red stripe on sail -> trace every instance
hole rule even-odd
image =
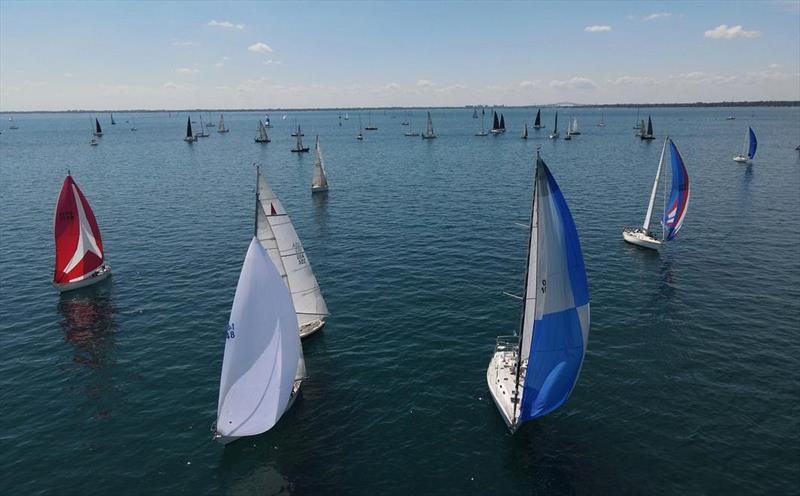
[[[66,176],[57,202],[54,221],[54,235],[56,250],[54,277],[54,283],[62,284],[86,275],[97,269],[103,262],[103,249],[101,235],[94,215],[89,203],[71,176]],[[88,250],[76,256],[81,236],[81,224],[77,201],[81,201],[85,222],[91,230],[91,234],[98,249],[100,255]],[[81,257],[79,262],[73,266],[69,272],[64,272],[75,256]],[[84,250],[88,245],[88,236],[84,235]]]

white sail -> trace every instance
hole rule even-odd
[[[431,115],[429,111],[427,114],[427,125],[426,134],[429,136],[433,136],[434,132]]]
[[[666,148],[668,137],[665,139],[656,173],[646,214],[643,225],[643,230],[645,234],[649,234],[649,231],[654,204],[657,192],[659,179],[660,175]]]
[[[301,331],[305,327],[321,321],[329,313],[318,284],[299,238],[286,212],[264,177],[258,172],[257,177],[256,234],[259,241],[277,267],[291,293]]]
[[[312,190],[326,190],[328,186],[326,174],[319,139],[317,135],[315,150],[316,154],[314,166],[314,174],[312,182]]]
[[[224,119],[222,114],[221,113],[218,125],[218,132],[224,132],[226,131]]]
[[[259,142],[268,142],[269,140],[267,133],[266,128],[261,120],[259,120],[259,122],[257,130],[257,136],[256,141]]]
[[[216,431],[223,441],[265,432],[274,426],[288,407],[302,354],[297,322],[291,298],[275,267],[265,254],[255,237],[250,245],[242,267],[228,325],[220,384]]]

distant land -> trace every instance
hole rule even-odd
[[[505,105],[475,105],[453,106],[370,107],[330,107],[308,108],[241,108],[211,109],[205,108],[183,109],[85,109],[17,111],[0,111],[3,114],[65,113],[102,113],[107,112],[130,113],[142,113],[153,112],[157,113],[218,112],[228,113],[237,112],[285,112],[318,111],[408,110],[421,109],[462,109],[485,108],[655,108],[688,107],[728,108],[735,107],[795,107],[800,106],[800,100],[792,101],[765,101],[713,102],[675,103],[623,103],[601,104],[584,104],[569,102],[562,102],[553,104]]]

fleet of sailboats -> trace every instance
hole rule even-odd
[[[590,300],[587,278],[580,243],[574,221],[560,188],[537,151],[532,204],[528,229],[527,261],[522,302],[522,314],[519,333],[515,336],[497,338],[495,350],[486,373],[488,387],[502,418],[512,433],[524,423],[550,413],[565,403],[577,381],[586,351],[590,324],[589,310]]]
[[[649,249],[658,250],[664,242],[669,241],[675,238],[683,225],[688,208],[690,196],[690,186],[688,173],[683,160],[677,148],[671,139],[667,137],[664,142],[653,185],[644,221],[642,227],[627,227],[623,229],[623,238],[626,242]],[[670,157],[672,168],[672,181],[670,195],[668,201],[666,195],[667,191],[664,186],[664,209],[661,238],[657,238],[650,228],[653,211],[659,185],[659,180],[662,176],[662,168],[667,148],[669,148]],[[663,175],[664,181],[667,175]]]
[[[256,237],[269,256],[290,291],[299,327],[299,336],[303,338],[316,332],[324,326],[328,312],[327,307],[305,251],[288,215],[281,203],[257,167],[256,216]]]
[[[328,192],[328,186],[327,177],[320,144],[319,135],[316,136],[315,151],[315,156],[314,171],[311,189],[312,193]]]
[[[748,161],[753,160],[755,156],[757,147],[757,142],[756,135],[750,126],[745,134],[741,153],[735,156],[733,160],[740,163],[748,163]]]
[[[61,292],[88,286],[106,279],[111,273],[110,265],[106,263],[100,231],[96,220],[88,201],[68,171],[57,201],[54,219],[55,263],[53,285]]]

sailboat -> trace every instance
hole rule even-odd
[[[433,139],[437,137],[434,132],[431,115],[429,111],[427,113],[427,127],[425,133],[422,134],[422,139]]]
[[[520,330],[517,336],[498,337],[494,353],[487,370],[487,382],[493,399],[504,421],[513,434],[523,423],[551,413],[566,402],[577,381],[586,350],[590,324],[589,308],[590,300],[586,271],[576,228],[563,194],[547,166],[537,153],[533,197],[530,218],[526,270]]]
[[[130,130],[133,131],[137,131],[137,128],[135,124],[135,119],[133,118],[131,119],[132,123],[132,126]]]
[[[265,117],[264,124],[266,128],[272,128],[270,118],[268,114],[265,114]]]
[[[488,134],[485,130],[484,120],[485,118],[485,109],[482,108],[481,115],[481,127],[479,132],[474,135],[477,136],[487,136]]]
[[[302,347],[298,334],[298,326],[291,297],[277,269],[254,236],[249,246],[239,278],[227,328],[219,391],[217,419],[213,427],[214,439],[225,445],[242,437],[257,435],[270,430],[291,406],[299,393],[305,370]]]
[[[363,134],[362,127],[362,123],[360,113],[359,115],[359,129],[358,133],[356,137],[357,140],[363,140]]]
[[[193,135],[192,131],[191,122],[191,118],[187,116],[187,120],[186,135],[183,139],[185,141],[190,143],[193,142],[197,141],[197,137]]]
[[[260,173],[260,168],[257,168],[256,232],[258,240],[267,252],[290,291],[299,327],[299,337],[304,338],[323,328],[328,310],[307,256],[289,217],[264,177]]]
[[[582,133],[579,131],[577,118],[573,117],[572,119],[570,133],[572,135],[579,135]]]
[[[493,111],[493,122],[491,130],[490,128],[490,133],[495,135],[498,134],[502,133],[502,130],[500,126],[500,123],[498,115],[496,111]]]
[[[349,120],[349,114],[347,113],[345,113],[344,120]]]
[[[10,116],[8,120],[9,120],[9,129],[12,130],[17,130],[18,128],[18,127],[15,122],[13,116]]]
[[[269,143],[270,141],[269,137],[268,137],[265,125],[264,125],[260,119],[257,128],[257,132],[254,141],[257,143]]]
[[[572,134],[573,136],[572,129],[572,119],[570,116],[568,119],[568,124],[566,130],[565,135],[563,139],[566,140],[572,140]]]
[[[539,129],[544,128],[541,123],[541,112],[539,108],[537,111],[534,124],[534,129]]]
[[[94,123],[91,122],[91,117],[90,119],[90,131],[92,136],[90,142],[90,146],[97,146],[99,142],[95,136],[94,131]]]
[[[405,116],[405,120],[402,122],[401,123],[402,126],[408,126],[410,125],[409,112],[407,111]]]
[[[521,137],[523,139],[528,139],[528,132],[527,119],[524,124],[524,131]]]
[[[559,137],[558,126],[558,111],[555,111],[555,116],[553,132],[549,134],[548,138],[551,139],[556,139]]]
[[[644,120],[641,120],[640,127],[639,125],[638,130],[635,136],[639,137],[643,136],[646,132],[646,124]]]
[[[633,127],[633,129],[640,129],[639,120],[640,122],[640,110],[638,106],[637,109],[636,123]]]
[[[298,135],[303,136],[305,136],[304,135],[300,129],[299,123],[298,123],[296,119],[296,123],[297,129],[292,131],[291,133],[291,137],[297,137]]]
[[[368,125],[363,129],[368,130],[378,130],[378,127],[373,124],[371,120],[371,112],[372,111],[368,112]]]
[[[598,124],[596,125],[599,127],[603,127],[605,126],[604,119],[604,113],[601,113],[601,118]]]
[[[324,192],[328,191],[328,185],[327,178],[318,135],[316,136],[315,153],[314,174],[313,176],[311,189],[312,193]]]
[[[652,121],[650,116],[648,116],[648,119],[646,128],[643,128],[642,131],[640,138],[644,140],[650,140],[655,139],[654,133],[653,132]]]
[[[97,137],[101,137],[103,134],[99,121],[96,117],[95,119],[95,131],[94,135]]]
[[[206,130],[205,127],[206,127],[203,120],[202,115],[201,113],[200,116],[200,125],[199,132],[194,134],[196,138],[204,137],[208,137],[209,135]]]
[[[627,227],[623,229],[623,238],[626,242],[650,249],[658,250],[663,242],[674,239],[682,226],[688,209],[690,194],[689,176],[683,160],[677,148],[671,139],[667,137],[664,142],[643,225],[639,228]],[[662,221],[662,235],[660,240],[650,231],[650,225],[665,154],[668,144],[669,146],[672,169],[672,181],[670,197],[667,202],[666,195],[666,189],[664,189],[664,215]]]
[[[220,118],[218,123],[217,130],[218,133],[225,133],[229,132],[229,130],[225,125],[224,118],[222,114],[220,114]]]
[[[110,119],[111,125],[116,125],[116,123],[113,117],[113,113],[110,114]]]
[[[304,135],[301,130],[301,129],[298,123],[296,134],[295,133],[296,139],[296,147],[290,150],[293,152],[301,153],[309,151],[309,147],[303,145],[302,138]]]
[[[757,147],[757,140],[754,132],[750,126],[745,133],[742,150],[743,151],[732,159],[736,162],[743,163],[748,163],[748,160],[754,159]]]
[[[500,120],[499,125],[500,131],[501,133],[505,133],[506,131],[505,123],[503,114],[500,114]]]
[[[211,128],[216,127],[216,124],[213,123],[212,117],[210,112],[209,111],[208,116],[209,121],[205,123],[205,126]]]
[[[472,117],[473,119],[477,119],[478,118],[477,109],[478,108],[474,108]]]
[[[102,241],[99,228],[89,203],[68,171],[60,192],[55,210],[54,225],[55,251],[56,251],[53,284],[61,292],[92,285],[107,278],[111,272],[110,265],[105,262]]]

